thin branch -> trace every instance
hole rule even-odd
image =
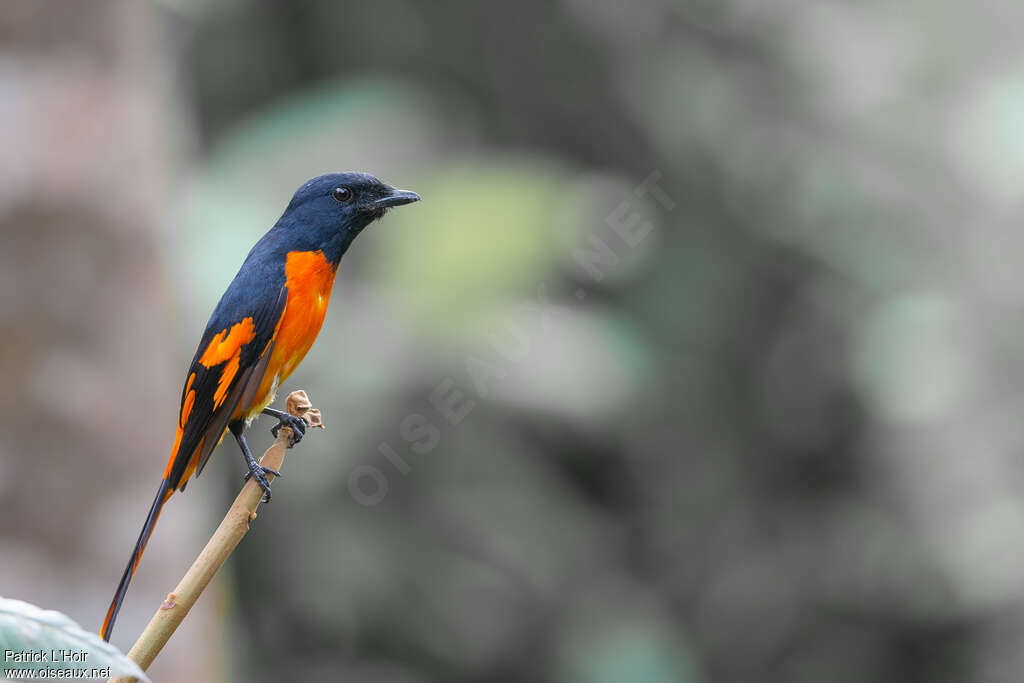
[[[254,479],[250,478],[236,498],[216,531],[172,593],[167,596],[127,655],[146,671],[188,613],[206,587],[248,530],[250,521],[256,517],[256,510],[262,500],[263,491]],[[323,428],[319,410],[312,408],[305,391],[293,391],[286,400],[287,413],[303,418],[311,427]],[[291,436],[291,429],[282,426],[274,443],[269,447],[260,461],[263,466],[280,470]],[[129,683],[136,680],[133,676],[110,679],[110,683]],[[273,481],[274,475],[267,473],[268,479]]]

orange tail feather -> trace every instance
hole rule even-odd
[[[114,624],[129,586],[163,506],[174,491],[167,479],[163,479],[153,502],[145,523],[122,576],[101,628],[101,636],[105,641],[109,641]]]

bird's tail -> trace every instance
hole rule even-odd
[[[174,490],[166,478],[162,480],[143,527],[120,581],[101,628],[101,634],[104,641],[109,641],[114,624],[129,586],[163,506]]]

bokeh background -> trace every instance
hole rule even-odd
[[[0,594],[60,610],[96,629],[164,468],[185,368],[209,313],[252,243],[273,224],[298,184],[325,171],[364,170],[425,197],[362,234],[344,260],[323,334],[286,389],[305,388],[329,424],[292,451],[272,503],[152,669],[155,680],[458,682],[1020,681],[1024,676],[1024,231],[1024,6],[1014,3],[524,0],[520,2],[66,2],[14,0],[0,4],[0,428]],[[225,446],[202,477],[165,509],[113,638],[125,650],[199,550],[238,487],[243,463]],[[260,450],[270,442],[264,418],[251,439]]]

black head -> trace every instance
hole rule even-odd
[[[297,190],[277,226],[287,232],[290,238],[306,247],[320,249],[336,261],[354,238],[370,223],[382,217],[389,208],[414,202],[420,199],[419,194],[393,188],[370,174],[349,172],[323,175],[309,180]]]

